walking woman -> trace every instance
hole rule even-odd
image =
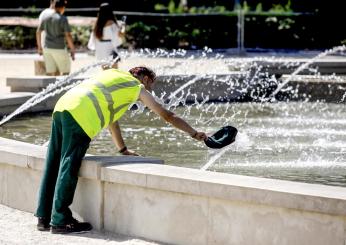
[[[117,49],[122,43],[125,34],[123,29],[119,24],[116,18],[113,13],[112,9],[109,3],[102,3],[100,6],[96,22],[88,43],[88,48],[91,50],[95,50],[95,55],[97,60],[103,60],[108,59],[112,57],[114,61],[111,68],[118,68],[118,63],[120,60]]]

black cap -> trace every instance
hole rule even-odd
[[[204,141],[207,146],[211,148],[215,148],[218,149],[226,146],[234,142],[238,131],[235,127],[229,126],[225,126],[223,127],[211,136],[209,137]]]

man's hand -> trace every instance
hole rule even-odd
[[[120,153],[123,155],[128,155],[137,156],[141,156],[134,151],[127,149],[124,151]]]
[[[67,42],[67,44],[70,50],[71,58],[74,62],[75,58],[75,48],[73,42],[72,36],[70,32],[65,32],[65,38]]]
[[[203,132],[197,132],[197,131],[192,135],[191,136],[191,137],[199,141],[203,141],[207,139],[209,137]]]
[[[36,31],[36,43],[38,48],[37,51],[38,49],[38,54],[41,55],[43,54],[43,51],[41,42],[41,38],[42,30],[39,29],[39,27]]]
[[[74,62],[75,59],[75,51],[73,50],[70,51],[71,58]]]

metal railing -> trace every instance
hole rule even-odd
[[[245,16],[268,16],[285,17],[315,15],[312,13],[290,12],[280,12],[268,11],[264,12],[254,11],[244,11],[243,9],[239,9],[234,11],[227,11],[215,13],[164,13],[142,12],[116,11],[113,13],[118,16],[137,16],[174,18],[175,17],[188,17],[211,16],[230,16],[237,17],[237,43],[238,53],[241,54],[245,52],[245,47],[244,43],[245,37],[244,35],[245,31]],[[13,8],[1,9],[0,7],[0,16],[6,16],[6,14],[29,15],[27,14],[37,15],[45,9],[41,8]],[[98,8],[66,8],[66,14],[77,14],[83,16],[90,16],[90,13],[94,13],[93,16],[97,16],[96,15]]]

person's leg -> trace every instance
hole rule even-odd
[[[69,54],[66,49],[56,49],[54,53],[54,59],[56,63],[60,74],[62,75],[66,75],[70,74],[71,68],[71,62]]]
[[[39,192],[37,209],[35,214],[39,219],[39,223],[37,227],[40,230],[49,230],[49,222],[50,222],[52,206],[55,187],[59,169],[60,158],[62,139],[61,123],[60,118],[59,112],[54,113],[52,122],[50,139],[47,151],[45,167],[41,181]]]
[[[112,66],[113,69],[118,69],[118,63],[113,63]]]
[[[53,56],[54,54],[54,49],[48,49],[44,48],[43,50],[43,54],[46,71],[46,75],[51,76],[56,76],[57,71],[58,73],[58,68],[55,61]]]
[[[72,203],[78,179],[78,174],[81,164],[81,162],[89,146],[90,139],[68,112],[63,112],[63,122],[62,131],[63,137],[61,158],[58,178],[56,183],[52,213],[51,226],[63,226],[72,222],[73,222],[72,213],[69,207]]]

